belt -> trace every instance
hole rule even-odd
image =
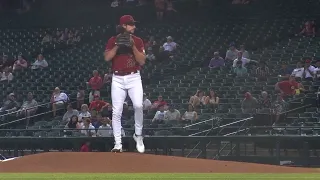
[[[115,75],[122,76],[138,73],[140,71],[136,70],[134,71],[129,72],[123,71],[113,71],[114,76]]]

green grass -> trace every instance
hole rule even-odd
[[[6,180],[13,179],[21,180],[26,179],[44,179],[56,180],[60,179],[67,180],[79,180],[83,179],[90,180],[108,180],[106,179],[115,180],[139,180],[148,179],[152,180],[175,179],[190,179],[199,180],[203,179],[220,180],[274,180],[279,179],[283,180],[287,179],[289,180],[316,179],[320,179],[320,174],[213,174],[215,173],[209,174],[169,174],[165,173],[161,174],[140,174],[142,173],[136,174],[132,173],[132,174],[127,173],[123,174],[117,174],[113,173],[107,174],[94,173],[90,174],[86,173],[81,174],[69,173],[64,174],[62,173],[28,173],[17,173],[13,174],[9,173],[0,173],[0,179]]]

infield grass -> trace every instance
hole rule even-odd
[[[141,179],[146,180],[156,180],[173,179],[171,180],[178,179],[190,179],[199,180],[203,179],[222,180],[275,180],[279,179],[284,180],[288,179],[289,180],[300,180],[304,179],[315,180],[317,179],[320,180],[320,174],[232,174],[218,174],[214,173],[210,174],[171,174],[163,173],[155,174],[147,173],[143,174],[141,173],[137,174],[133,173],[131,174],[127,173],[123,174],[119,173],[106,174],[94,173],[90,174],[86,173],[81,174],[79,173],[44,173],[14,173],[16,174],[10,173],[0,173],[0,179],[6,180],[13,179],[22,180],[27,179],[60,180],[80,180],[84,179],[89,180],[141,180]]]

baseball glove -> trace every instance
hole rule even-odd
[[[123,33],[119,34],[116,38],[116,45],[118,45],[120,47],[132,47],[133,43],[133,38],[132,40],[131,34],[127,33]]]

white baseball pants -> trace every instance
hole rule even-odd
[[[143,121],[143,90],[141,77],[139,72],[137,73],[131,74],[123,76],[113,75],[112,79],[111,88],[112,107],[113,111],[112,118],[112,124],[113,132],[115,140],[115,144],[122,144],[121,137],[121,118],[123,109],[123,105],[128,94],[133,104],[134,111],[135,127],[135,135],[142,135]]]

